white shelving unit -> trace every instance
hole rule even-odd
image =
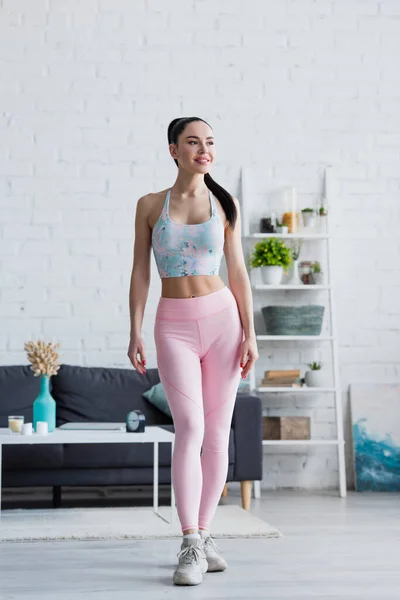
[[[328,213],[326,231],[321,233],[301,232],[293,234],[282,234],[254,233],[250,232],[248,184],[251,176],[251,170],[247,168],[242,168],[241,180],[242,186],[241,200],[242,220],[242,236],[246,246],[251,251],[255,243],[261,239],[272,238],[278,238],[290,240],[297,239],[326,244],[326,274],[328,283],[323,285],[273,285],[253,284],[252,288],[256,291],[265,291],[273,294],[274,290],[298,292],[312,298],[313,292],[324,291],[328,294],[327,306],[330,326],[330,331],[328,335],[313,336],[257,335],[257,340],[259,344],[278,341],[284,343],[289,341],[304,342],[326,342],[330,344],[331,350],[333,381],[332,387],[320,388],[299,388],[267,387],[257,386],[254,367],[249,375],[250,393],[262,396],[268,394],[286,394],[302,396],[312,394],[333,394],[334,402],[337,438],[333,439],[287,440],[263,440],[263,445],[268,446],[319,446],[330,445],[337,446],[339,471],[339,492],[341,497],[346,497],[346,482],[341,387],[339,376],[338,349],[333,289],[331,283],[331,239],[329,231],[329,215]],[[332,178],[330,166],[325,169],[325,194],[329,203],[331,193],[330,184]],[[254,490],[256,498],[261,496],[260,482],[255,482]]]
[[[294,290],[303,291],[302,287],[310,288],[310,291],[326,290],[330,289],[330,285],[315,285],[303,286],[286,284],[282,284],[279,286],[275,286],[260,284],[253,285],[253,289],[260,290],[266,290],[270,291],[271,289],[282,290]]]

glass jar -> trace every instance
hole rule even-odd
[[[285,188],[284,193],[284,201],[285,211],[282,217],[282,225],[288,227],[288,233],[297,233],[299,230],[299,213],[298,206],[297,191],[295,187],[291,187],[289,188]]]
[[[12,416],[8,416],[8,424],[9,432],[12,434],[21,434],[23,423],[24,425],[24,416],[18,416],[10,415]]]

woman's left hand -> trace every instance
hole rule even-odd
[[[245,339],[242,344],[240,366],[242,368],[241,377],[244,378],[248,375],[255,362],[259,357],[256,339],[253,335],[250,337]]]

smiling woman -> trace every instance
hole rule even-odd
[[[150,279],[150,259],[152,247],[162,284],[162,291],[157,308],[154,330],[159,376],[169,404],[175,427],[175,444],[172,465],[172,480],[183,537],[178,566],[173,575],[174,584],[185,585],[201,583],[205,570],[226,570],[226,562],[217,552],[208,531],[226,480],[228,465],[228,444],[232,417],[240,376],[246,377],[258,356],[254,330],[251,290],[241,244],[241,227],[239,202],[213,179],[209,172],[216,159],[215,137],[210,126],[201,118],[191,117],[172,120],[168,128],[169,151],[178,168],[178,175],[172,187],[139,199],[136,213],[134,259],[130,290],[131,335],[128,356],[139,373],[146,373],[146,360],[141,328]],[[218,274],[223,254],[226,260],[230,287],[226,286]]]

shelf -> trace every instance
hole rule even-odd
[[[339,440],[262,440],[262,445],[309,445],[307,446],[314,445],[338,445],[340,444]]]
[[[322,388],[303,388],[282,387],[275,383],[276,387],[262,385],[262,377],[257,378],[253,367],[247,380],[249,393],[258,396],[264,407],[285,403],[285,395],[277,396],[275,394],[292,394],[286,397],[299,407],[314,399],[313,404],[319,405],[323,394],[332,394],[329,398],[334,406],[336,430],[321,439],[301,440],[262,440],[263,446],[276,447],[275,453],[289,452],[288,448],[293,448],[295,452],[306,452],[311,448],[324,447],[333,451],[338,456],[339,486],[340,497],[346,497],[346,470],[343,434],[343,409],[341,395],[340,371],[337,342],[338,337],[334,301],[334,289],[332,276],[332,252],[331,243],[334,236],[331,226],[335,221],[336,190],[334,184],[334,169],[331,164],[324,167],[324,179],[322,188],[321,205],[329,205],[329,216],[318,215],[314,225],[305,227],[303,220],[297,221],[297,231],[293,233],[261,233],[255,218],[267,216],[273,209],[277,215],[285,210],[300,213],[300,202],[297,210],[295,203],[296,189],[290,183],[286,186],[268,178],[265,174],[266,169],[253,173],[253,167],[245,166],[241,169],[242,239],[246,252],[253,249],[257,243],[271,239],[279,239],[288,246],[298,246],[302,240],[306,250],[304,258],[312,255],[311,249],[324,251],[324,267],[325,277],[319,280],[321,285],[300,285],[291,285],[296,282],[285,275],[280,285],[266,285],[262,276],[252,277],[253,272],[250,263],[248,271],[253,295],[260,301],[264,292],[270,290],[269,300],[288,298],[296,291],[301,293],[294,295],[297,300],[312,301],[321,298],[329,315],[329,324],[325,324],[319,335],[270,335],[260,322],[260,334],[255,335],[261,351],[268,353],[269,348],[284,347],[286,342],[295,342],[285,347],[300,347],[308,342],[311,348],[319,349],[321,344],[327,343],[332,355],[332,379],[328,379]],[[254,201],[256,194],[260,197],[261,192],[266,196],[266,202]],[[255,482],[255,490],[260,498],[260,482]],[[294,290],[285,294],[275,294],[279,291]],[[293,204],[289,207],[291,197]],[[330,439],[334,435],[337,439]]]
[[[304,291],[327,290],[331,289],[331,285],[320,285],[308,284],[298,285],[282,284],[276,285],[260,284],[256,284],[251,287],[256,290],[295,290]]]
[[[290,234],[266,233],[255,233],[245,236],[249,239],[262,239],[271,238],[294,239],[319,240],[328,239],[329,235],[326,233],[314,233],[298,232],[300,233]]]
[[[327,393],[335,393],[337,390],[334,388],[310,387],[279,387],[261,386],[255,388],[255,392],[266,393],[288,393],[292,394]]]
[[[256,335],[256,339],[260,341],[331,341],[334,339],[333,336],[326,336],[318,335],[320,336],[309,335],[305,336],[297,335]]]

